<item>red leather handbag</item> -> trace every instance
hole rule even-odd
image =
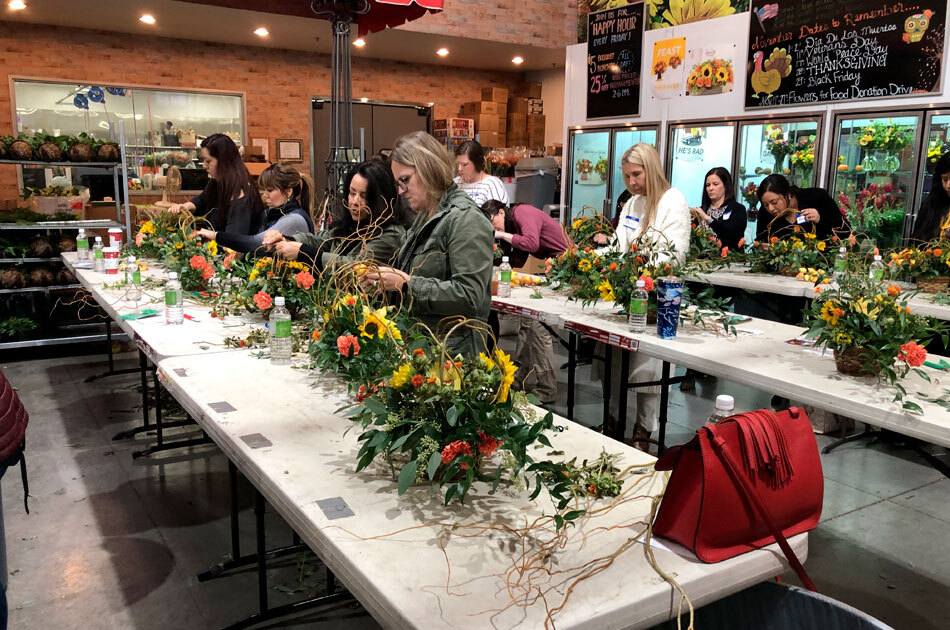
[[[823,497],[823,477],[818,447],[806,414],[802,409],[794,407],[779,413],[763,410],[733,416],[700,428],[691,442],[671,448],[656,462],[656,470],[673,470],[653,526],[653,534],[678,543],[695,552],[701,561],[713,563],[777,542],[807,589],[816,590],[785,538],[816,528],[821,513]]]

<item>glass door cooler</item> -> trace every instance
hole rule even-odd
[[[829,161],[831,165],[829,192],[844,210],[855,233],[869,240],[882,249],[898,246],[910,230],[910,218],[915,210],[917,181],[914,176],[917,168],[923,112],[879,112],[881,113],[841,114],[835,117],[834,160]]]
[[[758,186],[767,175],[777,173],[785,175],[793,185],[803,188],[813,187],[816,179],[815,167],[818,162],[817,148],[821,146],[821,115],[794,118],[739,121],[738,165],[733,177],[736,188],[736,199],[749,208],[749,222],[746,233],[746,241],[750,243],[755,239],[756,223],[759,206],[757,191]]]
[[[721,166],[733,173],[733,157],[736,134],[736,122],[717,122],[713,123],[691,122],[671,125],[668,146],[666,167],[671,185],[683,192],[690,207],[698,207],[701,203],[706,173],[713,167]]]
[[[625,126],[619,127],[572,129],[569,136],[569,160],[564,163],[563,181],[567,182],[566,203],[571,212],[563,214],[564,222],[568,223],[579,216],[602,213],[613,219],[618,199],[625,189],[620,170],[620,159],[627,148],[639,142],[645,142],[656,145],[658,127],[654,125]]]
[[[925,151],[920,157],[920,165],[918,181],[918,191],[916,197],[917,202],[910,213],[913,217],[907,221],[912,225],[922,201],[930,192],[933,185],[939,185],[941,182],[933,182],[933,176],[936,163],[939,158],[946,153],[950,152],[950,110],[932,110],[927,113],[927,117],[924,135],[926,140]]]

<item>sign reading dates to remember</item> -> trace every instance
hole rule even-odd
[[[897,97],[903,95],[939,92],[942,69],[945,19],[947,0],[914,0],[908,1],[872,0],[752,0],[745,106],[750,108]]]
[[[639,115],[641,75],[640,75],[644,8],[643,2],[589,14],[588,19],[588,52],[587,119]]]

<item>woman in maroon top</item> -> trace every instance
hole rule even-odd
[[[526,204],[517,204],[509,207],[498,201],[490,200],[481,207],[489,216],[495,229],[495,238],[500,241],[512,267],[523,267],[530,255],[540,259],[556,257],[568,249],[567,240],[561,224],[537,208]],[[521,367],[518,373],[523,388],[527,389],[529,380],[533,377],[536,381],[532,391],[542,403],[551,404],[556,400],[558,390],[554,362],[553,337],[537,320],[522,317],[514,362]]]

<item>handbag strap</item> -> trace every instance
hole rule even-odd
[[[783,552],[786,558],[806,588],[817,593],[817,589],[788,543],[785,537],[772,518],[769,511],[747,479],[742,475],[724,448],[724,440],[707,429],[714,452],[723,464],[740,494],[745,495],[751,502],[765,522],[774,538]]]

